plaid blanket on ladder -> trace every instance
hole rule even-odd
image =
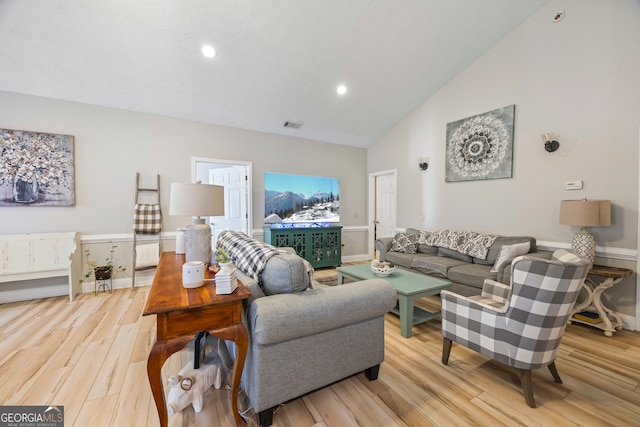
[[[136,233],[145,234],[156,234],[160,232],[162,227],[162,219],[160,205],[156,204],[136,204],[134,211],[134,223],[133,228]]]
[[[280,251],[276,248],[266,243],[257,241],[251,238],[242,232],[233,230],[227,230],[220,233],[217,242],[217,246],[225,250],[234,264],[239,269],[245,274],[260,282],[260,275],[267,262],[272,256],[277,255]]]

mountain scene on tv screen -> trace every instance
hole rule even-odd
[[[309,195],[301,193],[294,193],[291,191],[281,191],[265,190],[265,223],[270,224],[283,222],[288,223],[325,222],[339,222],[339,194],[320,192],[315,192]]]

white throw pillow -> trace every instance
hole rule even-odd
[[[521,243],[510,245],[504,245],[502,246],[491,271],[497,273],[503,265],[509,263],[518,256],[523,255],[529,252],[530,248],[530,242]]]

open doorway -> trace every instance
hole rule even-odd
[[[209,217],[205,220],[212,227],[212,244],[214,248],[219,234],[225,230],[239,230],[252,237],[252,220],[251,215],[252,209],[251,198],[252,166],[251,162],[234,161],[208,158],[192,157],[192,181],[225,186],[225,212],[224,216]]]

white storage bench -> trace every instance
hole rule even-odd
[[[75,232],[56,233],[0,235],[0,303],[20,301],[53,296],[68,295],[71,302],[82,290],[80,282],[82,271],[82,257],[79,233]],[[68,276],[68,282],[53,279]]]

